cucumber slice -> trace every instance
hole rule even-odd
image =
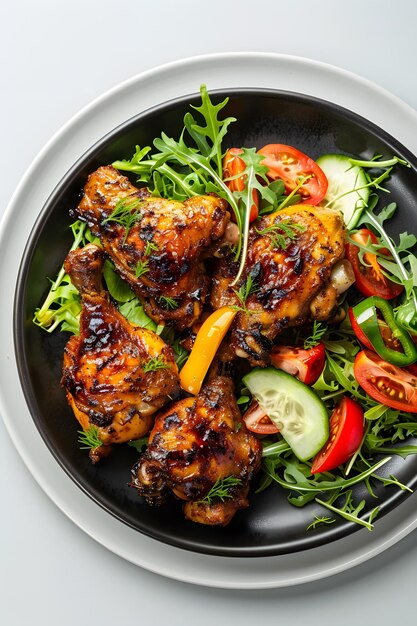
[[[329,418],[325,405],[312,389],[289,374],[273,367],[263,369],[259,368],[254,369],[243,378],[244,383],[261,407],[277,427],[300,461],[308,460],[317,454],[326,442],[329,436]]]
[[[364,188],[368,182],[363,168],[352,164],[347,156],[336,154],[328,154],[322,156],[317,159],[317,163],[324,172],[328,181],[328,189],[325,197],[323,201],[324,206],[329,204],[329,208],[338,210],[343,214],[345,223],[349,230],[355,227],[363,210],[367,205],[369,199],[370,191],[368,187]]]

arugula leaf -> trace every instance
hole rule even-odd
[[[327,325],[314,319],[312,331],[309,337],[304,340],[304,349],[307,350],[317,346],[320,342],[323,336],[327,331]]]
[[[314,515],[315,519],[307,528],[307,532],[309,530],[314,529],[321,524],[331,524],[336,522],[336,519],[322,516],[323,517],[320,517],[316,515]]]
[[[222,120],[218,120],[218,115],[223,108],[228,104],[229,97],[216,105],[211,102],[205,85],[200,86],[200,93],[202,102],[201,106],[192,106],[192,108],[199,112],[206,124],[206,126],[198,125],[191,113],[187,113],[184,119],[184,123],[185,127],[196,144],[200,152],[211,160],[214,159],[217,169],[217,173],[222,177],[222,142],[228,130],[229,125],[237,120],[233,116]]]
[[[400,239],[400,244],[398,247],[385,230],[384,226],[384,222],[393,216],[397,208],[396,203],[391,203],[377,214],[373,213],[367,208],[364,212],[362,221],[370,225],[376,230],[379,237],[381,246],[387,248],[392,258],[377,253],[378,261],[383,268],[388,271],[389,278],[404,285],[405,295],[401,303],[395,310],[395,316],[397,323],[410,333],[417,334],[417,297],[415,271],[417,267],[417,259],[414,254],[408,253],[406,257],[401,254],[409,251],[409,246],[415,244],[415,239],[412,235],[404,234]]]
[[[380,511],[380,507],[375,507],[369,514],[369,522],[359,517],[360,513],[364,509],[366,502],[365,500],[361,500],[358,505],[354,506],[352,502],[352,493],[350,490],[346,495],[344,506],[338,507],[334,506],[330,501],[325,501],[315,497],[316,502],[326,508],[351,522],[356,523],[365,527],[371,531],[374,527],[372,522]]]

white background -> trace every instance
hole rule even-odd
[[[352,71],[383,86],[417,109],[415,70],[417,58],[417,4],[412,0],[352,0],[348,3],[327,0],[284,2],[277,0],[226,2],[222,0],[130,1],[118,4],[107,0],[25,1],[11,3],[2,13],[2,35],[0,39],[1,93],[0,208],[4,208],[21,176],[44,143],[70,117],[99,94],[123,80],[161,63],[198,54],[226,51],[265,51],[298,55],[330,63]],[[179,625],[197,621],[201,626],[231,622],[245,626],[261,619],[273,623],[337,624],[343,626],[357,622],[385,625],[405,614],[405,604],[414,600],[417,583],[417,536],[416,531],[373,560],[327,580],[291,588],[252,592],[224,591],[192,586],[156,576],[128,563],[104,549],[70,522],[42,492],[22,463],[0,421],[1,497],[0,538],[0,620],[3,626],[96,624],[106,625],[134,623]]]

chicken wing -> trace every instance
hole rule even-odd
[[[330,318],[337,311],[337,292],[331,281],[333,268],[344,256],[345,230],[342,216],[336,211],[319,207],[297,205],[264,217],[257,226],[251,228],[247,261],[243,278],[239,285],[234,289],[230,287],[236,272],[236,264],[227,260],[220,261],[214,277],[211,301],[213,308],[229,305],[240,306],[242,310],[237,314],[231,333],[231,344],[237,356],[248,358],[251,365],[264,365],[268,363],[273,340],[285,328],[302,324],[311,319],[324,320]],[[246,299],[242,307],[242,296],[238,298],[239,286]]]
[[[92,426],[96,426],[102,444],[90,453],[93,463],[110,450],[110,444],[124,442],[144,436],[151,428],[154,413],[170,399],[179,394],[178,372],[172,349],[155,333],[129,323],[112,304],[101,284],[101,278],[104,254],[100,248],[92,244],[70,252],[63,266],[81,295],[82,305],[79,335],[73,335],[67,343],[64,354],[62,383],[66,391],[68,401],[85,432]]]
[[[187,519],[204,524],[225,526],[238,510],[248,506],[249,482],[260,466],[261,456],[261,445],[258,439],[248,431],[242,422],[230,379],[223,377],[216,377],[205,386],[197,397],[189,397],[172,403],[169,408],[158,414],[149,439],[149,445],[132,470],[133,479],[131,484],[152,505],[162,504],[171,489],[177,497],[185,501],[184,512]],[[216,488],[224,485],[223,497],[216,497]]]
[[[88,179],[82,200],[73,215],[86,222],[94,234],[99,237],[106,252],[112,259],[120,275],[128,282],[139,297],[144,299],[146,313],[158,323],[168,322],[179,330],[190,327],[200,317],[210,286],[203,262],[204,255],[208,255],[213,244],[224,235],[230,218],[226,202],[214,195],[192,197],[183,203],[151,196],[148,191],[134,187],[128,179],[111,166],[104,166],[92,173]]]

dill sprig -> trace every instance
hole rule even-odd
[[[158,246],[151,241],[147,241],[146,245],[144,250],[142,259],[137,263],[135,270],[135,274],[136,278],[139,278],[148,272],[149,272],[149,260],[148,258],[152,251],[156,251],[159,250]]]
[[[242,483],[241,479],[234,476],[229,476],[222,479],[217,479],[213,485],[210,490],[203,499],[199,500],[199,502],[203,502],[208,504],[212,504],[213,500],[219,500],[223,502],[227,499],[233,498],[234,496],[231,490]]]
[[[305,226],[289,219],[283,219],[278,222],[276,222],[262,229],[256,229],[256,232],[260,235],[264,235],[269,236],[272,247],[286,250],[290,242],[297,238],[298,234],[305,232],[306,228]]]
[[[168,296],[164,296],[162,295],[158,297],[158,303],[163,307],[168,310],[174,310],[178,308],[179,307],[179,303],[173,298]]]
[[[80,445],[80,449],[94,449],[100,447],[103,443],[99,435],[99,430],[96,426],[92,425],[86,430],[77,431],[79,434],[78,441]]]
[[[148,259],[143,259],[145,260],[140,260],[137,264],[135,270],[135,274],[136,278],[139,278],[148,272],[149,272],[149,263]]]
[[[140,221],[144,215],[139,211],[144,201],[137,197],[126,197],[118,199],[115,207],[110,215],[102,221],[102,225],[111,222],[117,223],[125,228],[125,241],[128,235],[128,234],[134,223]]]
[[[157,245],[151,241],[147,241],[146,244],[144,252],[144,256],[148,256],[154,251],[158,251],[159,249]]]
[[[150,358],[144,365],[143,368],[144,373],[147,373],[163,369],[168,369],[170,366],[163,358],[161,355]]]
[[[257,283],[257,278],[256,280],[251,272],[247,277],[244,283],[240,286],[238,290],[234,290],[235,293],[241,304],[244,309],[248,298],[259,290],[259,287]]]

